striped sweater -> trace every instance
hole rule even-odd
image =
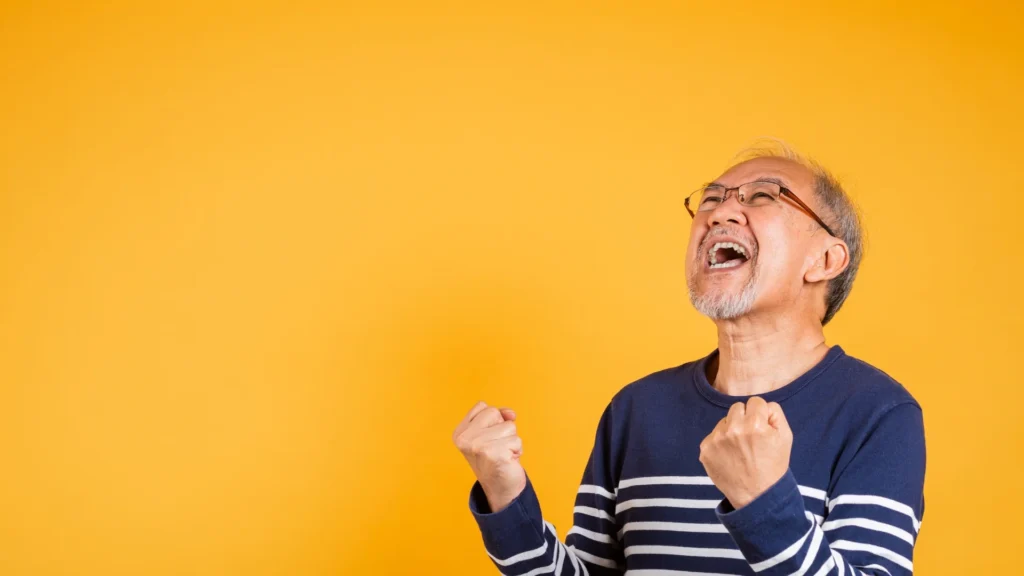
[[[847,575],[902,576],[913,572],[913,551],[924,510],[925,445],[921,409],[909,393],[889,376],[833,346],[820,363],[788,385],[760,396],[782,406],[794,436],[789,470],[778,482],[746,506],[735,511],[709,479],[698,459],[700,443],[733,404],[748,398],[721,394],[707,382],[705,367],[718,351],[700,360],[651,374],[625,387],[615,395],[600,418],[594,445],[575,499],[574,524],[561,542],[555,527],[545,520],[529,476],[525,490],[504,509],[492,512],[478,482],[471,489],[469,507],[478,524],[487,553],[502,575],[513,576],[565,575],[700,576],[739,574],[815,576]]]

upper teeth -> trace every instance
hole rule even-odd
[[[709,263],[712,268],[720,268],[737,266],[741,263],[737,260],[733,260],[721,263],[716,263],[716,254],[718,250],[725,248],[731,248],[744,257],[744,259],[748,258],[748,255],[744,247],[738,244],[731,242],[718,242],[711,247],[708,253]]]

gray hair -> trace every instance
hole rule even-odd
[[[811,172],[815,181],[815,193],[824,209],[819,215],[848,247],[849,263],[845,270],[829,282],[826,293],[826,310],[821,324],[826,325],[839,310],[851,292],[864,250],[864,236],[858,210],[835,176],[817,162],[800,153],[784,141],[773,138],[762,138],[736,155],[732,161],[730,167],[755,158],[783,158],[799,164]]]

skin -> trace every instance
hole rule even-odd
[[[472,408],[453,433],[454,443],[467,460],[487,498],[491,510],[497,512],[504,508],[522,492],[526,485],[526,473],[519,460],[522,450],[522,441],[516,432],[515,413],[508,408],[499,409],[480,401]]]
[[[698,212],[694,218],[686,256],[686,269],[698,294],[739,294],[757,266],[756,296],[749,312],[739,317],[715,321],[718,335],[718,360],[708,365],[708,380],[722,393],[735,396],[751,396],[766,393],[789,383],[821,361],[828,351],[821,323],[825,313],[825,297],[828,281],[840,274],[849,264],[848,250],[844,242],[829,235],[797,205],[783,198],[775,205],[752,207],[741,205],[733,194],[710,212]],[[712,481],[736,509],[743,507],[778,481],[788,469],[793,436],[780,405],[755,397],[736,403],[701,444],[700,459]],[[478,402],[454,430],[453,441],[469,462],[494,512],[506,507],[526,486],[526,475],[520,461],[522,442],[516,432],[514,412]],[[736,165],[714,181],[730,187],[761,179],[778,179],[817,213],[828,219],[814,192],[814,175],[800,164],[780,158],[759,158]],[[756,248],[756,260],[731,269],[710,269],[707,265],[707,250],[720,236],[705,244],[709,231],[718,228],[749,248]]]

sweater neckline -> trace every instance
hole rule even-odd
[[[759,396],[767,402],[780,402],[794,395],[823,373],[839,359],[846,354],[839,344],[830,347],[824,358],[807,371],[788,384],[763,394],[737,396],[724,394],[713,387],[708,380],[706,374],[706,366],[720,353],[717,348],[696,363],[693,375],[694,383],[699,393],[709,401],[719,406],[727,408],[738,402],[745,402],[754,396]]]

